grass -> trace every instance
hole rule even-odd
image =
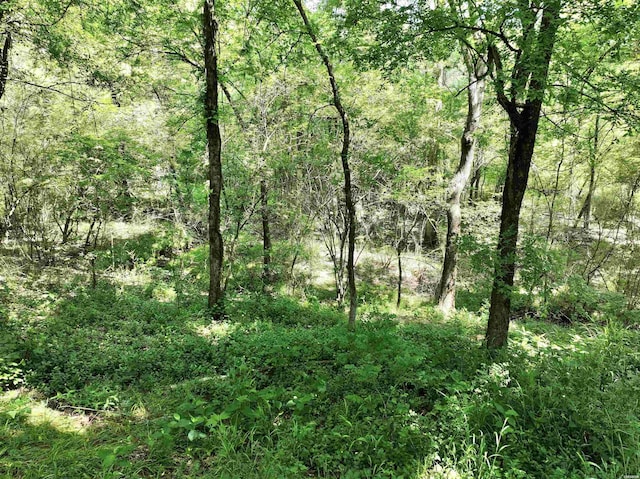
[[[491,356],[481,345],[485,316],[462,312],[446,322],[430,307],[409,296],[410,309],[395,310],[374,288],[366,292],[370,299],[361,308],[361,321],[355,334],[346,331],[344,314],[324,300],[323,289],[309,290],[305,300],[284,295],[268,297],[245,291],[229,294],[226,321],[212,324],[204,308],[203,275],[197,251],[180,257],[165,269],[143,261],[131,271],[119,268],[101,271],[97,288],[92,289],[85,276],[46,270],[29,276],[9,275],[2,294],[3,310],[1,381],[6,391],[0,398],[0,477],[13,478],[299,478],[304,477],[383,478],[615,478],[640,472],[640,359],[638,331],[619,326],[615,321],[564,327],[534,320],[514,323],[509,348]],[[192,269],[186,277],[176,265]]]

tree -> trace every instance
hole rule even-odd
[[[349,314],[349,328],[354,329],[357,310],[357,294],[355,278],[355,252],[356,230],[356,217],[355,206],[353,198],[351,172],[349,162],[349,149],[351,137],[349,119],[342,102],[332,63],[321,44],[313,26],[309,20],[301,0],[293,0],[303,22],[307,33],[311,39],[322,61],[326,68],[333,95],[333,104],[340,116],[343,136],[342,141],[341,160],[343,169],[344,181],[344,194],[347,217],[346,223],[348,239],[347,270],[350,301]]]
[[[448,224],[444,257],[441,277],[436,292],[436,299],[441,310],[447,315],[455,306],[455,293],[457,269],[457,259],[458,241],[461,229],[461,197],[464,189],[467,184],[473,168],[477,141],[475,134],[480,122],[485,86],[485,78],[488,72],[488,60],[485,52],[478,51],[475,57],[473,51],[467,47],[463,47],[463,55],[468,74],[469,83],[467,89],[468,110],[464,130],[460,140],[460,147],[461,155],[458,167],[449,185],[447,217]]]
[[[221,151],[222,142],[219,124],[218,75],[217,39],[218,26],[214,16],[215,0],[204,0],[203,13],[204,56],[206,82],[205,97],[205,107],[206,129],[208,143],[209,209],[209,279],[208,304],[209,308],[219,308],[216,312],[217,317],[222,311],[222,286],[223,241],[220,228],[221,218],[220,202],[223,182],[222,174]]]
[[[493,42],[489,44],[489,56],[495,67],[495,84],[498,101],[509,117],[510,127],[510,139],[507,172],[502,199],[502,208],[497,250],[497,255],[486,336],[486,344],[490,349],[504,346],[507,340],[511,310],[511,292],[514,283],[520,210],[527,185],[540,117],[557,31],[560,25],[561,0],[550,0],[541,5],[537,2],[519,1],[518,6],[518,17],[521,31],[516,48],[504,38],[504,46],[515,55],[511,74],[506,74],[502,59],[502,53]],[[508,77],[510,84],[509,92],[505,84]]]
[[[5,92],[8,74],[9,72],[9,56],[12,46],[12,34],[11,29],[7,26],[3,45],[0,54],[0,99],[2,98]],[[0,23],[3,21],[5,16],[7,16],[7,8],[8,0],[0,0]]]

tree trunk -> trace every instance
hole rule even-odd
[[[582,216],[583,220],[583,230],[588,231],[590,227],[591,212],[593,197],[595,189],[595,177],[596,173],[595,166],[595,162],[591,161],[590,164],[590,171],[588,192],[582,209],[578,217]]]
[[[477,164],[474,169],[470,182],[469,195],[469,204],[472,205],[479,200],[481,195],[480,186],[483,170],[484,166],[481,164]],[[481,150],[478,150],[476,157],[478,160],[482,155]],[[477,160],[476,163],[480,163]]]
[[[449,186],[448,208],[447,215],[448,225],[445,252],[441,277],[436,293],[439,308],[446,315],[455,309],[455,292],[457,268],[457,258],[458,242],[461,226],[461,196],[470,176],[474,161],[474,154],[477,142],[474,135],[480,123],[482,104],[484,96],[485,78],[488,68],[487,61],[483,58],[479,58],[474,62],[471,56],[471,52],[465,50],[465,60],[468,69],[469,85],[467,89],[468,95],[468,109],[465,127],[461,139],[461,156],[458,168]]]
[[[262,228],[263,238],[263,270],[262,274],[263,286],[263,292],[268,291],[271,283],[271,251],[272,245],[271,240],[269,219],[268,200],[268,192],[266,180],[262,179],[260,183],[261,203]]]
[[[75,206],[67,213],[64,224],[61,230],[62,237],[61,242],[62,244],[66,244],[69,240],[73,232],[73,216],[77,208]]]
[[[83,249],[86,253],[89,250],[91,235],[93,232],[94,227],[97,220],[97,217],[98,213],[95,213],[93,217],[86,235]]]
[[[356,222],[355,205],[353,199],[351,179],[351,172],[349,163],[350,131],[350,126],[347,113],[342,104],[341,98],[331,62],[318,39],[316,33],[307,16],[301,0],[293,0],[301,16],[307,32],[313,43],[326,68],[333,95],[333,103],[342,121],[343,137],[341,157],[344,179],[344,189],[347,218],[348,246],[347,265],[348,289],[350,298],[349,319],[348,325],[351,330],[355,329],[355,323],[357,311],[357,293],[355,279],[355,256]]]
[[[0,53],[0,99],[2,98],[5,92],[9,69],[9,57],[13,43],[12,34],[10,30],[11,26],[7,24],[4,44]],[[9,3],[7,0],[0,0],[0,21],[4,20],[4,16],[8,14],[11,7],[5,4]]]
[[[599,116],[597,116],[595,121],[594,140],[593,148],[590,154],[589,163],[590,171],[588,192],[583,205],[578,215],[578,219],[583,218],[583,229],[588,232],[590,225],[591,214],[593,198],[595,189],[596,166],[599,143]]]
[[[206,129],[208,144],[208,173],[210,185],[209,200],[208,230],[209,234],[209,264],[210,270],[208,300],[208,307],[214,309],[215,317],[218,318],[222,316],[223,312],[221,280],[222,276],[223,250],[223,241],[220,227],[221,217],[220,201],[223,181],[221,159],[221,137],[219,123],[218,72],[216,47],[218,26],[214,18],[214,0],[204,0],[203,15],[204,54],[206,81],[205,100]]]
[[[508,114],[511,126],[508,164],[502,200],[502,209],[500,229],[497,248],[497,255],[486,336],[486,345],[490,348],[503,347],[507,341],[511,308],[511,295],[515,274],[518,232],[521,205],[526,190],[539,122],[543,99],[560,16],[560,0],[551,0],[543,5],[541,21],[538,21],[540,12],[532,7],[522,12],[524,23],[524,44],[530,48],[518,54],[511,75],[511,98],[507,97],[504,87],[504,79],[500,54],[494,46],[490,46],[492,59],[497,71],[496,85],[498,101]],[[517,99],[524,97],[524,101]]]
[[[556,169],[554,185],[551,200],[549,206],[549,219],[547,227],[546,242],[553,241],[551,237],[553,232],[554,220],[555,206],[559,192],[560,178],[562,167],[564,163],[566,155],[565,154],[565,138],[563,134],[561,145],[561,152],[560,159],[557,165]],[[566,124],[566,112],[563,112],[563,123]]]
[[[12,45],[12,38],[10,30],[6,35],[5,41],[1,52],[0,53],[0,100],[4,94],[6,89],[6,85],[9,69],[9,56]]]
[[[531,118],[527,125],[519,129],[512,125],[511,142],[507,175],[503,195],[501,221],[498,243],[496,264],[486,338],[488,347],[500,347],[504,345],[507,339],[511,306],[511,292],[514,282],[520,209],[526,189],[537,129],[538,118]]]
[[[397,295],[396,308],[399,308],[401,303],[402,283],[403,279],[402,266],[402,261],[401,257],[402,253],[402,250],[399,246],[396,251],[397,255],[398,276],[397,279]]]

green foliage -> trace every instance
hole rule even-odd
[[[603,292],[590,285],[581,276],[570,276],[555,292],[546,307],[542,311],[551,319],[561,322],[584,321],[605,321],[624,322],[626,317],[633,318],[633,312],[626,313],[626,299],[623,294],[612,292]]]
[[[441,440],[462,454],[462,464],[477,467],[479,461],[484,469],[492,464],[487,460],[499,458],[500,472],[474,477],[516,477],[535,476],[582,477],[590,474],[599,477],[611,477],[630,470],[630,461],[637,460],[637,453],[626,446],[636,441],[637,433],[633,421],[628,421],[629,410],[637,408],[637,399],[633,399],[639,372],[637,360],[620,359],[629,356],[628,346],[619,342],[619,332],[604,332],[602,338],[591,339],[576,335],[564,347],[536,342],[536,336],[525,330],[515,340],[509,355],[480,369],[478,375],[466,390],[447,398],[438,406],[444,415]],[[621,391],[618,381],[622,376],[628,379],[625,393]],[[449,450],[440,456],[448,456],[455,450]],[[501,443],[496,445],[496,437],[501,437]],[[612,463],[612,452],[618,459]],[[592,465],[598,465],[596,471],[591,470]],[[593,371],[606,372],[600,376]]]
[[[93,290],[80,291],[72,300],[58,304],[57,313],[64,321],[55,320],[47,323],[34,325],[29,334],[37,338],[29,352],[33,366],[30,371],[28,381],[49,395],[64,394],[89,407],[103,408],[121,391],[134,384],[147,391],[160,383],[167,385],[194,376],[204,375],[210,372],[214,354],[205,338],[180,334],[185,328],[184,322],[189,319],[190,310],[174,302],[161,302],[152,298],[154,289],[148,289],[138,296],[130,292],[123,294],[113,287],[104,286]],[[80,335],[73,333],[79,329],[84,332]]]
[[[344,312],[332,304],[335,293],[315,278],[329,269],[308,244],[334,240],[342,219],[338,124],[324,74],[311,44],[299,37],[300,24],[291,2],[215,2],[219,27],[225,188],[222,208],[226,276],[225,321],[215,322],[204,308],[207,283],[206,212],[209,198],[204,155],[207,147],[202,118],[201,3],[157,0],[48,1],[2,2],[3,39],[12,30],[17,46],[10,52],[9,81],[0,112],[0,195],[1,270],[7,262],[19,266],[0,290],[0,477],[65,477],[392,478],[617,478],[639,472],[640,364],[638,358],[638,311],[629,309],[638,295],[636,218],[638,178],[637,106],[637,9],[630,1],[567,3],[540,131],[522,230],[513,298],[515,331],[508,350],[490,354],[480,342],[496,258],[497,203],[505,177],[508,129],[490,99],[485,106],[477,160],[484,170],[474,206],[463,209],[458,305],[479,314],[460,313],[446,321],[428,306],[391,311],[390,267],[365,264],[370,244],[393,246],[430,272],[439,258],[418,253],[426,240],[415,233],[429,223],[435,245],[444,214],[446,182],[457,162],[466,85],[456,44],[460,39],[482,52],[484,39],[457,24],[484,25],[504,60],[504,72],[529,56],[539,18],[517,2],[450,3],[451,9],[425,7],[429,2],[322,1],[310,14],[332,59],[353,130],[351,162],[359,212],[358,242],[365,250],[358,267],[360,314],[356,332],[346,331]],[[270,285],[264,289],[259,181],[265,182],[273,243]],[[541,70],[525,59],[523,73],[506,86],[520,105],[539,98],[540,90],[522,98]],[[591,225],[577,231],[592,164],[597,166]],[[117,228],[136,228],[141,220],[162,223],[162,230],[112,235]],[[404,287],[415,286],[416,275],[407,270]],[[496,80],[507,80],[495,64]]]
[[[568,251],[552,247],[542,236],[525,235],[520,242],[519,275],[520,283],[529,296],[529,301],[533,300],[534,292],[541,296],[542,304],[546,304],[551,291],[562,282],[566,274],[566,268]]]
[[[343,313],[312,299],[305,303],[291,297],[244,292],[228,295],[226,322],[210,323],[198,294],[200,280],[186,280],[182,274],[138,264],[130,274],[148,275],[149,284],[123,287],[101,280],[95,289],[82,289],[77,282],[54,288],[48,296],[25,301],[24,306],[38,311],[46,301],[48,311],[13,335],[28,385],[48,397],[47,408],[24,396],[0,401],[8,447],[27,449],[25,459],[0,457],[0,472],[37,478],[51,461],[20,441],[41,437],[65,459],[57,464],[67,476],[116,477],[144,470],[176,477],[298,477],[312,473],[319,477],[438,477],[452,470],[462,477],[615,477],[632,472],[640,460],[634,448],[640,411],[640,364],[636,355],[637,332],[589,323],[589,329],[556,327],[532,321],[516,328],[509,349],[492,357],[476,338],[482,326],[475,316],[462,312],[446,322],[428,308],[414,313],[428,323],[403,323],[371,306],[354,334],[347,331]],[[102,417],[100,427],[90,426],[84,434],[100,446],[89,450],[71,434],[38,424],[32,415],[45,409],[63,421],[66,408],[85,408]],[[197,269],[207,257],[199,248],[172,261]],[[170,298],[159,294],[167,289],[177,292]],[[581,299],[591,301],[583,288]]]
[[[24,373],[23,369],[24,365],[23,361],[15,362],[17,361],[11,361],[4,358],[0,358],[0,390],[8,389],[12,389],[20,386],[24,381]]]
[[[8,309],[10,294],[9,287],[3,282],[0,286],[0,391],[8,389],[13,389],[22,385],[24,381],[25,352],[22,343],[21,330],[18,323],[9,319],[8,314]]]

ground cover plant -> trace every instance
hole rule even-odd
[[[192,289],[202,287],[200,279],[185,281],[175,269],[143,266],[102,277],[94,289],[87,276],[47,277],[46,269],[14,283],[3,331],[3,370],[1,474],[5,477],[413,477],[619,477],[639,467],[640,355],[637,350],[638,332],[615,318],[565,326],[532,320],[518,321],[508,349],[494,353],[482,346],[483,314],[459,313],[447,320],[429,304],[410,311],[383,312],[380,303],[361,307],[364,318],[355,332],[349,332],[343,311],[315,299],[247,292],[230,295],[225,320],[214,322]]]

